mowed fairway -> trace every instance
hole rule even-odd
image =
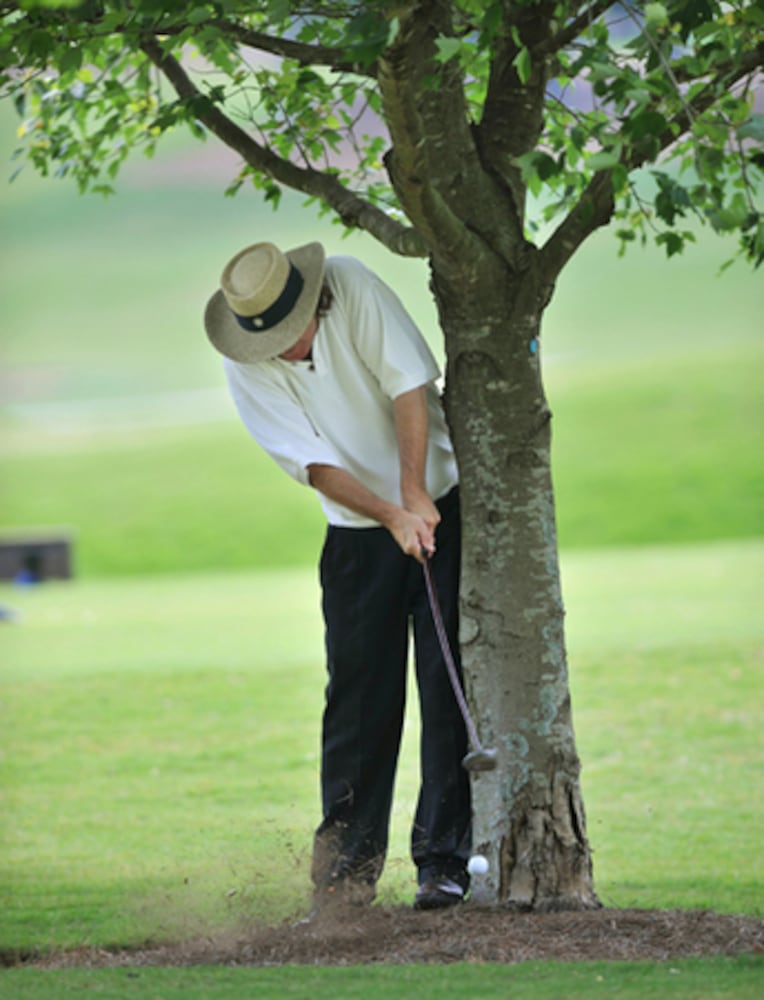
[[[308,905],[310,840],[317,817],[318,722],[323,682],[316,583],[310,570],[153,577],[50,585],[12,596],[24,619],[3,632],[5,670],[4,857],[3,944],[19,948],[125,943],[192,935],[249,917],[275,921],[296,916]],[[730,912],[760,912],[764,862],[756,845],[764,808],[755,786],[761,767],[761,650],[764,628],[757,612],[764,543],[721,543],[693,547],[570,553],[564,559],[574,704],[599,892],[606,904],[621,907],[704,907]],[[416,793],[416,714],[411,712],[399,784],[390,862],[381,886],[382,901],[406,901],[414,888],[406,841]]]
[[[254,921],[275,924],[302,914],[308,905],[310,843],[318,815],[318,735],[324,680],[316,560],[323,530],[319,506],[311,493],[288,482],[256,451],[232,416],[216,360],[204,343],[199,316],[224,259],[243,242],[275,236],[286,245],[320,237],[332,252],[356,252],[392,282],[440,352],[424,264],[391,260],[361,236],[349,240],[291,199],[277,216],[245,193],[235,202],[222,198],[221,166],[174,181],[183,157],[133,169],[125,193],[106,203],[25,178],[0,195],[6,232],[0,283],[4,295],[1,528],[66,527],[74,538],[76,580],[30,588],[1,584],[0,605],[17,610],[18,620],[0,623],[0,948],[7,957],[82,946],[111,947],[239,932]],[[606,906],[693,908],[762,915],[764,622],[760,608],[764,570],[761,279],[737,267],[716,278],[726,251],[704,239],[693,257],[672,262],[640,249],[618,261],[613,239],[602,233],[565,275],[549,312],[542,349],[554,422],[555,476],[575,722],[598,892]],[[65,996],[89,987],[106,996],[390,996],[589,996],[754,997],[761,965],[743,958],[660,966],[587,966],[568,972],[549,962],[509,971],[486,968],[387,970],[229,970],[127,974],[123,970],[15,971],[0,974],[0,996]],[[416,713],[409,712],[381,904],[407,903],[415,887],[406,844],[416,791]]]

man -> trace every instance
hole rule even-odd
[[[438,368],[424,340],[393,291],[359,261],[349,257],[326,258],[321,243],[311,243],[284,253],[269,242],[243,248],[224,268],[220,286],[207,305],[204,322],[211,344],[223,355],[227,380],[241,419],[253,437],[291,477],[317,491],[329,524],[320,565],[328,677],[322,734],[321,782],[323,818],[315,837],[313,865],[316,904],[372,901],[385,859],[394,781],[404,716],[409,628],[412,623],[421,715],[421,788],[411,836],[411,854],[418,871],[417,909],[439,908],[462,902],[468,887],[467,862],[471,841],[469,783],[461,764],[468,743],[428,607],[421,562],[429,558],[453,650],[458,647],[459,510],[456,466],[437,388]]]

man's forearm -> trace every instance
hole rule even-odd
[[[393,403],[396,434],[399,451],[401,486],[401,494],[405,506],[408,498],[416,497],[426,491],[426,465],[428,441],[428,406],[425,386],[421,386],[397,397]]]
[[[427,489],[426,473],[429,427],[429,418],[426,386],[421,386],[394,399],[395,428],[399,451],[401,500],[404,508],[416,514],[425,521],[430,531],[434,533],[440,520],[440,514]],[[431,552],[433,547],[426,546]]]
[[[348,471],[336,466],[311,463],[307,468],[310,485],[331,499],[354,511],[379,523],[390,532],[404,553],[422,561],[422,550],[432,553],[434,549],[434,536],[428,518],[406,508],[386,501],[370,490]]]
[[[336,466],[320,464],[312,464],[307,467],[310,485],[328,497],[355,512],[372,519],[389,528],[397,507],[386,501],[370,490],[359,480],[346,470]]]

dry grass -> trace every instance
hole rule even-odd
[[[457,962],[514,964],[531,960],[586,961],[602,960],[653,961],[741,954],[764,954],[764,920],[748,916],[722,915],[707,911],[605,909],[571,913],[523,914],[466,906],[453,910],[417,914],[408,908],[374,906],[304,924],[242,927],[236,934],[188,941],[182,944],[128,949],[75,949],[37,959],[28,955],[24,964],[45,968],[222,965],[275,966],[288,964],[334,966],[369,964],[443,964]]]

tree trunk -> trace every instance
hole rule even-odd
[[[600,905],[595,894],[570,705],[550,458],[551,418],[542,385],[539,360],[539,331],[545,301],[539,284],[536,251],[528,245],[522,255],[521,269],[513,271],[493,258],[479,277],[477,271],[457,288],[433,267],[433,287],[447,344],[446,406],[460,468],[464,536],[461,602],[461,645],[466,687],[484,745],[497,749],[498,768],[473,778],[474,850],[489,860],[488,874],[473,877],[472,899],[479,903],[538,910],[595,908]]]

